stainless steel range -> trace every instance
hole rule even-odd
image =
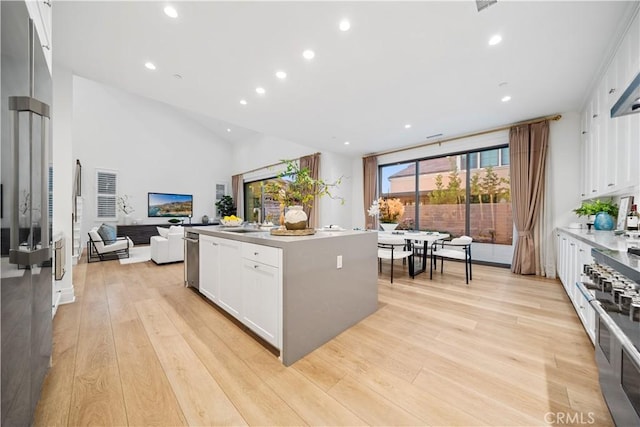
[[[587,279],[581,284],[592,297],[590,302],[597,312],[596,339],[596,359],[598,366],[601,389],[616,425],[623,426],[640,424],[640,272],[637,268],[640,260],[638,256],[612,251],[593,250],[592,254],[597,263],[584,266],[584,272]]]

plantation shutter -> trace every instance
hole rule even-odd
[[[117,171],[97,170],[96,171],[96,196],[97,218],[116,220],[117,175]]]

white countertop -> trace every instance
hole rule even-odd
[[[623,235],[615,235],[613,231],[578,229],[564,227],[560,227],[559,230],[566,233],[599,249],[627,252],[627,242],[628,238]]]

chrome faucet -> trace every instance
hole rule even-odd
[[[261,209],[256,207],[257,208],[253,208],[253,213],[256,214],[257,212],[257,223],[260,224],[261,224]]]

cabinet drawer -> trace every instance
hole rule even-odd
[[[243,258],[269,265],[276,267],[279,267],[280,249],[266,246],[253,244],[249,243],[243,243]]]

